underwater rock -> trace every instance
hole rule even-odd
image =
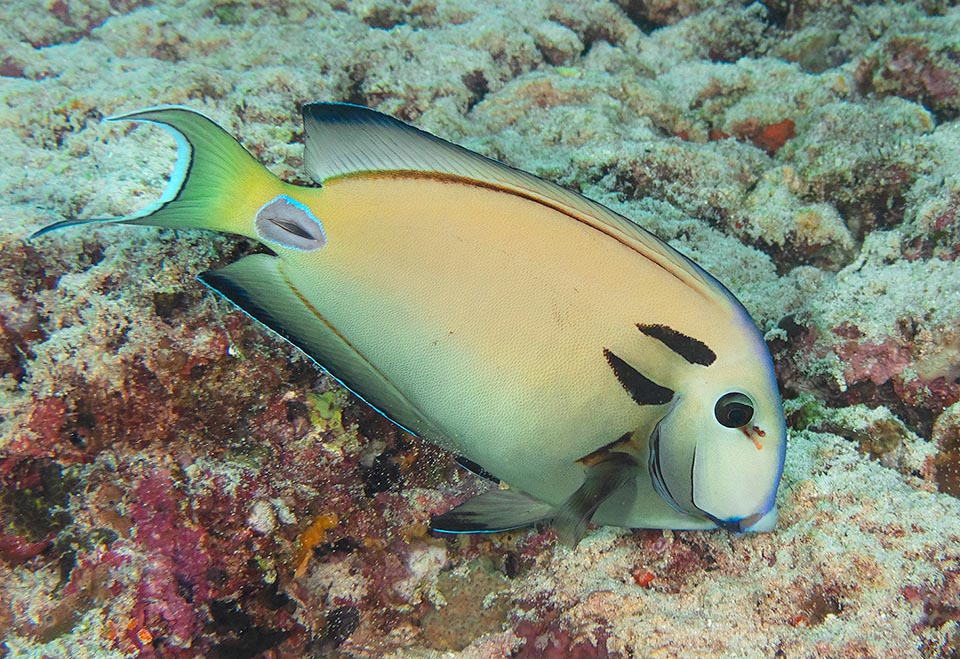
[[[959,645],[960,345],[960,144],[956,9],[936,0],[848,6],[811,0],[751,5],[695,0],[507,0],[485,7],[458,1],[273,2],[268,9],[234,3],[52,2],[42,8],[17,0],[0,6],[0,140],[8,163],[0,182],[0,654],[11,657],[412,657],[849,656],[878,658],[952,656]],[[573,187],[631,216],[712,271],[745,302],[774,350],[791,428],[777,531],[761,536],[593,528],[575,552],[559,547],[546,527],[480,537],[435,538],[426,528],[430,518],[491,485],[456,467],[453,457],[401,433],[245,316],[215,301],[192,277],[250,252],[246,241],[189,232],[89,228],[51,245],[23,239],[38,227],[65,217],[109,217],[158,198],[174,157],[167,135],[102,122],[102,117],[133,109],[132,98],[193,106],[224,122],[274,173],[304,183],[298,104],[323,99],[370,104],[484,153]]]
[[[879,97],[894,95],[921,103],[942,121],[954,120],[960,113],[960,66],[957,62],[960,57],[960,47],[952,36],[919,33],[892,35],[867,52],[858,65],[855,75],[859,90],[865,94],[874,94]]]

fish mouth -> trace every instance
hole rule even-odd
[[[663,476],[659,458],[660,450],[660,423],[658,423],[651,435],[649,445],[649,460],[648,467],[655,490],[668,505],[677,512],[682,514],[689,515],[689,511],[683,508],[677,501],[667,485]]]
[[[754,513],[745,517],[726,519],[722,519],[706,511],[697,504],[694,489],[695,484],[693,477],[693,473],[696,463],[697,454],[695,447],[691,468],[691,503],[705,518],[716,524],[718,528],[724,529],[732,533],[739,534],[757,530],[752,528],[768,516],[769,510]],[[774,511],[774,522],[776,514]]]
[[[708,513],[702,513],[711,521],[715,523],[718,527],[733,533],[740,534],[748,531],[765,515],[762,513],[757,513],[740,519],[730,520],[722,520]]]
[[[693,506],[707,519],[713,522],[718,527],[726,530],[732,533],[739,534],[747,532],[765,516],[765,512],[758,512],[741,518],[727,519],[725,520],[713,515],[697,505],[695,495],[693,491],[694,487],[693,471],[695,467],[697,454],[695,447],[691,468],[691,501]]]

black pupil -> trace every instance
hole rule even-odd
[[[721,397],[718,401],[715,408],[715,415],[719,423],[729,428],[738,428],[747,425],[752,419],[754,411],[752,404],[745,395],[738,393],[730,393]]]

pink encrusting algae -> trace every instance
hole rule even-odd
[[[935,0],[857,5],[810,2],[543,0],[488,3],[410,1],[150,4],[83,0],[76,2],[6,2],[0,9],[0,138],[6,163],[0,189],[0,657],[292,658],[297,657],[515,657],[952,657],[960,653],[960,177],[960,9]],[[197,232],[118,227],[78,228],[27,242],[30,233],[63,217],[112,217],[157,199],[173,165],[172,141],[161,130],[102,122],[106,116],[157,104],[187,104],[217,119],[278,176],[304,183],[299,105],[316,99],[372,106],[466,146],[585,193],[644,225],[704,266],[741,298],[764,332],[776,362],[790,433],[777,530],[755,535],[594,528],[574,552],[558,544],[547,526],[468,538],[430,534],[429,519],[490,485],[456,467],[453,457],[400,431],[243,314],[216,299],[193,278],[255,249],[248,241]]]

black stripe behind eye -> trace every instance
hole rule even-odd
[[[716,359],[716,354],[704,343],[696,339],[681,333],[665,325],[651,325],[637,324],[637,328],[646,335],[659,341],[688,362],[704,366],[710,366]]]
[[[639,405],[658,405],[670,402],[674,394],[672,390],[661,386],[651,381],[608,349],[604,348],[604,356],[622,386]]]

